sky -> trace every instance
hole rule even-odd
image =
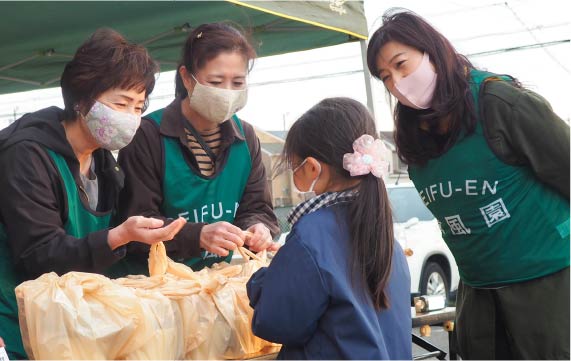
[[[571,107],[569,87],[571,83],[571,43],[534,48],[533,44],[554,42],[571,39],[571,4],[566,0],[514,0],[506,1],[484,0],[365,0],[365,10],[370,35],[380,26],[382,14],[391,7],[405,7],[424,17],[450,40],[459,52],[466,55],[478,67],[497,73],[509,74],[517,78],[528,88],[539,93],[549,101],[557,114],[568,122],[571,117]],[[237,115],[263,130],[286,130],[305,111],[324,98],[338,96],[351,97],[366,104],[365,79],[360,45],[358,42],[313,50],[257,59],[248,80],[249,84],[248,104]],[[0,129],[23,114],[53,105],[63,107],[60,89],[55,88],[28,92],[0,95]],[[392,130],[393,124],[385,90],[381,82],[371,78],[375,117],[380,131]],[[174,72],[166,72],[159,75],[155,89],[150,98],[149,112],[165,106],[174,98]]]

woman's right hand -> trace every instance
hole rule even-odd
[[[132,216],[116,227],[110,230],[108,236],[108,242],[112,250],[113,250],[132,241],[137,241],[151,245],[158,242],[171,240],[180,230],[187,221],[183,218],[179,218],[163,228],[164,221],[162,220],[140,216]]]
[[[229,250],[235,250],[244,245],[244,232],[239,228],[227,222],[222,221],[203,226],[200,235],[200,247],[209,252],[222,256],[226,256],[229,254]]]

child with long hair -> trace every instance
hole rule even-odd
[[[254,311],[252,326],[254,334],[264,339],[283,344],[279,358],[284,359],[411,359],[410,277],[403,251],[394,239],[390,205],[382,177],[386,170],[382,142],[378,139],[373,118],[362,104],[347,98],[331,98],[321,101],[298,119],[288,133],[283,153],[283,161],[292,169],[294,185],[305,194],[307,200],[292,210],[288,219],[293,225],[284,245],[267,268],[263,268],[253,275],[248,284],[248,295]]]
[[[395,108],[395,138],[398,155],[409,165],[409,175],[424,202],[438,220],[445,240],[456,260],[461,278],[456,307],[459,352],[463,359],[569,359],[569,266],[570,262],[569,221],[569,126],[558,117],[544,98],[524,88],[512,77],[490,73],[476,68],[465,56],[458,54],[449,41],[422,18],[408,11],[391,12],[384,16],[382,25],[371,37],[367,53],[368,68],[398,101]]]

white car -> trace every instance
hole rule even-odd
[[[423,203],[412,183],[397,185],[386,185],[393,212],[395,237],[403,249],[412,251],[412,255],[407,257],[411,278],[411,295],[444,295],[448,298],[455,294],[457,290],[459,279],[458,269],[455,260],[443,239],[437,221]]]
[[[412,183],[397,185],[386,185],[393,212],[395,237],[404,250],[411,250],[413,255],[407,256],[407,260],[411,277],[411,295],[443,295],[450,299],[456,292],[459,280],[457,265],[449,249],[442,238],[437,221],[423,203]],[[288,232],[280,234],[278,242],[284,245]]]

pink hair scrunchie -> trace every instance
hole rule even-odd
[[[371,135],[365,134],[356,139],[353,144],[354,153],[345,153],[343,159],[343,168],[350,172],[350,176],[359,176],[371,173],[376,177],[385,179],[388,175],[389,163],[385,158],[384,153],[388,151],[381,139],[374,139]]]

